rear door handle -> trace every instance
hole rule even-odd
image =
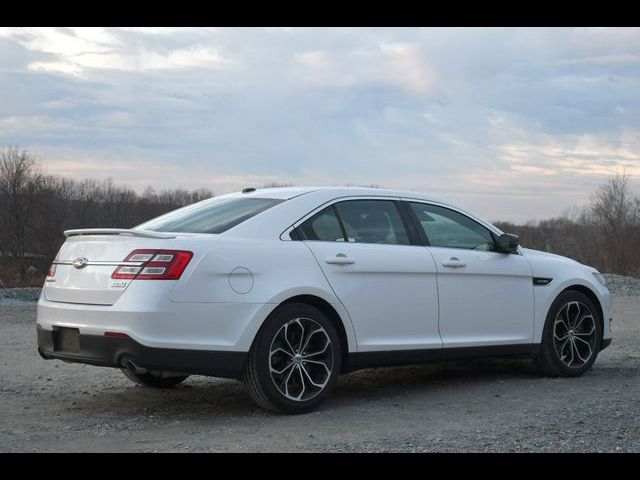
[[[462,261],[457,257],[452,257],[448,260],[442,261],[442,265],[446,267],[453,268],[461,268],[466,266],[466,263]]]
[[[346,265],[353,264],[354,262],[355,261],[349,258],[344,254],[336,254],[338,255],[327,257],[325,259],[326,263],[329,264],[342,265]]]

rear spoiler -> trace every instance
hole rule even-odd
[[[124,229],[110,228],[93,228],[89,229],[76,229],[63,231],[66,237],[82,235],[118,235],[122,234],[140,237],[163,239],[169,239],[177,237],[173,234],[156,232],[147,230]]]

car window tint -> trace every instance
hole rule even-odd
[[[410,203],[412,209],[415,213],[426,235],[431,246],[467,249],[484,250],[489,251],[494,249],[494,240],[489,230],[475,221],[460,213],[443,207],[420,203]]]
[[[226,198],[207,200],[178,209],[144,223],[134,228],[164,232],[205,233],[219,234],[231,228],[283,201],[279,199],[261,198]]]
[[[341,219],[349,242],[368,243],[409,245],[410,241],[401,218],[394,201],[380,200],[349,200],[335,204],[336,208]]]
[[[302,238],[307,240],[326,241],[344,241],[344,237],[333,207],[328,207],[313,216],[302,224],[299,228],[302,233]]]

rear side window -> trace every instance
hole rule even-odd
[[[425,233],[431,246],[442,247],[491,251],[494,247],[493,237],[488,229],[461,213],[439,206],[420,203],[409,203]]]
[[[230,198],[218,200],[200,202],[174,211],[151,220],[135,228],[163,232],[204,233],[219,234],[237,225],[275,205],[284,201],[280,199],[258,198]]]
[[[344,236],[340,227],[334,208],[331,206],[316,214],[302,224],[299,228],[301,234],[301,238],[308,240],[325,241],[344,241]]]

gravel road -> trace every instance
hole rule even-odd
[[[475,452],[566,451],[640,452],[640,295],[615,295],[614,344],[602,353],[591,371],[577,379],[549,378],[539,376],[530,361],[489,359],[361,371],[342,377],[331,398],[316,412],[300,416],[288,416],[266,413],[256,407],[240,382],[195,376],[173,390],[150,390],[131,384],[118,370],[41,360],[35,349],[35,304],[23,296],[37,297],[37,290],[0,295],[0,364],[0,451],[149,451],[158,452],[243,451],[325,451],[374,452],[471,451]],[[635,288],[629,287],[625,292],[639,293]]]

